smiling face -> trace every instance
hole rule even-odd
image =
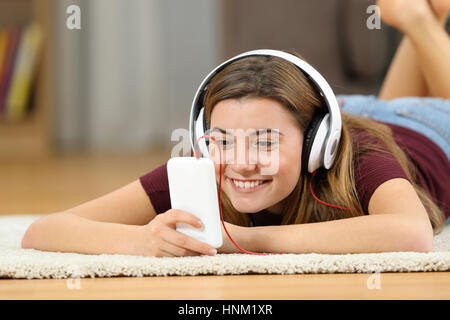
[[[217,103],[212,110],[210,125],[210,133],[220,145],[223,156],[222,187],[235,209],[242,213],[253,213],[266,209],[274,213],[281,213],[284,199],[292,192],[298,182],[301,171],[301,158],[303,139],[303,133],[295,119],[285,107],[275,99],[251,97],[238,99],[226,99]],[[219,178],[219,155],[216,144],[211,141],[210,154],[215,163],[217,180]]]

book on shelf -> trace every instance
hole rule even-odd
[[[10,122],[21,120],[27,115],[29,102],[34,82],[36,78],[37,63],[41,49],[42,43],[42,32],[40,27],[36,22],[31,22],[23,26],[15,26],[0,30],[0,120]]]

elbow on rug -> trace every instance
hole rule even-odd
[[[35,223],[37,222],[33,222],[27,229],[22,238],[21,243],[21,247],[24,249],[31,249],[35,247],[34,241],[35,237],[34,235],[35,233],[34,228],[35,230]]]
[[[428,253],[433,251],[433,241],[427,240],[418,240],[420,241],[416,241],[415,243],[411,245],[411,251],[422,253]]]
[[[409,251],[421,253],[427,253],[433,251],[433,239],[434,239],[432,231],[426,230],[422,227],[415,228],[411,228],[408,233],[407,238],[404,244],[405,247],[403,251]]]

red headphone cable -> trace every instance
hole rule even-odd
[[[344,210],[349,210],[348,208],[340,206],[329,204],[317,198],[312,189],[312,177],[309,184],[310,191],[312,195],[315,199],[317,201],[320,203],[330,207],[332,207]],[[315,176],[317,169],[312,172],[312,176],[313,178]]]

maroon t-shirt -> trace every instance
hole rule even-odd
[[[450,174],[449,162],[444,152],[433,142],[428,138],[410,129],[390,124],[384,123],[392,129],[394,139],[400,147],[410,158],[416,169],[416,173],[419,183],[442,210],[447,218],[450,217]],[[408,179],[397,160],[389,153],[371,151],[361,155],[355,162],[355,184],[364,212],[368,214],[369,201],[373,193],[382,183],[395,178],[403,178]],[[171,208],[167,170],[166,163],[139,178],[154,208],[157,213],[163,213]],[[281,223],[281,215],[273,214],[265,210],[251,215],[255,225],[276,225]],[[369,137],[363,133],[352,132],[354,138],[360,141]],[[376,142],[380,147],[384,146],[380,141]]]

